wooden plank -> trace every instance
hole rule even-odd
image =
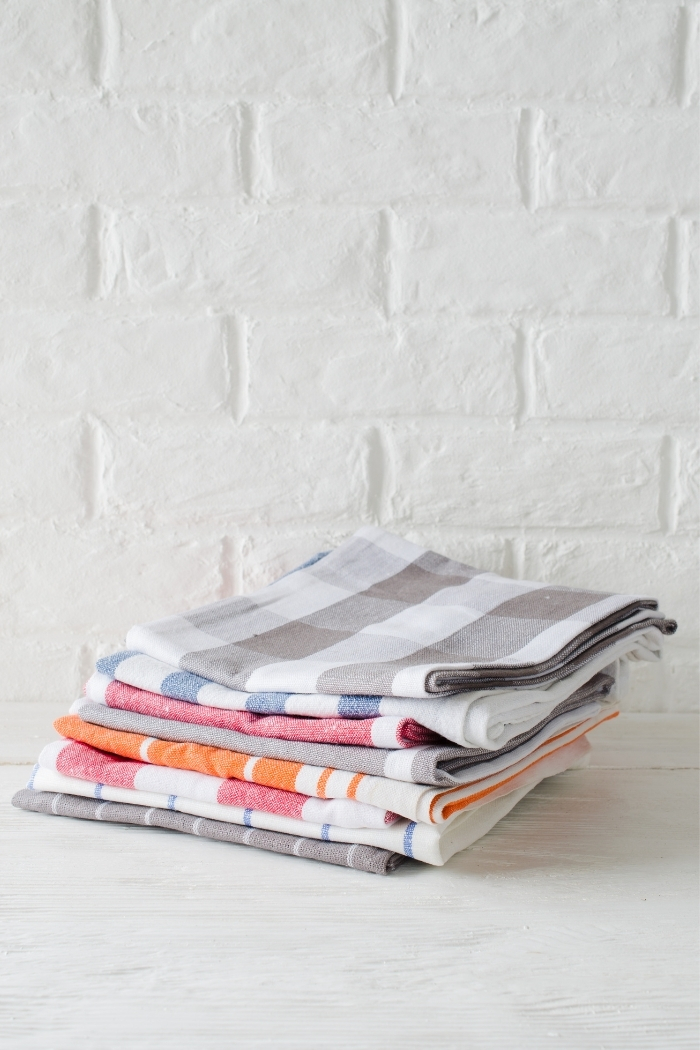
[[[696,1048],[697,992],[697,776],[690,770],[595,769],[568,772],[541,785],[484,839],[440,870],[411,863],[387,879],[151,829],[108,826],[21,813],[4,804],[0,814],[3,949],[0,964],[3,1024],[0,1045],[22,1050],[128,1045],[131,1050],[216,1044],[249,1048],[446,1048],[608,1048]],[[27,768],[0,769],[3,800],[26,779]]]
[[[646,768],[650,769],[699,768],[699,727],[697,714],[662,714],[621,713],[617,718],[598,727],[590,736],[592,747],[591,766],[599,768]]]

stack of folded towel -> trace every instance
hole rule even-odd
[[[613,716],[630,661],[659,659],[662,637],[675,631],[676,623],[661,616],[653,599],[513,580],[461,564],[374,527],[365,527],[332,552],[320,555],[259,592],[131,628],[125,650],[100,660],[82,698],[54,725],[62,738],[43,749],[27,789],[15,794],[16,806],[46,813],[163,827],[380,873],[392,871],[406,856],[438,866],[482,836],[542,779],[583,763],[589,748],[586,733]]]

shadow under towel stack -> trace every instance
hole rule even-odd
[[[407,857],[438,866],[485,834],[541,780],[586,762],[589,731],[615,715],[631,661],[660,659],[663,636],[675,632],[676,622],[663,618],[654,599],[512,580],[461,564],[374,527],[364,527],[331,553],[320,555],[259,592],[131,628],[125,650],[100,660],[82,698],[54,725],[62,738],[43,749],[27,788],[13,797],[18,807],[56,815],[160,827],[385,874]]]

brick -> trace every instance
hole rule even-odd
[[[21,97],[3,100],[0,104],[0,132],[4,145],[0,158],[0,185],[9,188],[26,188],[55,191],[90,199],[104,199],[137,195],[202,197],[240,193],[239,164],[234,154],[238,133],[237,110],[225,103],[162,105],[150,102],[126,103],[109,99],[29,99]]]
[[[351,415],[396,416],[453,413],[481,416],[509,416],[515,412],[517,397],[514,368],[514,334],[511,328],[473,324],[456,326],[428,321],[404,326],[398,335],[390,329],[323,324],[297,327],[265,320],[253,328],[250,351],[250,415],[336,418]]]
[[[673,209],[698,206],[698,140],[696,115],[686,112],[637,111],[620,113],[590,112],[576,108],[547,113],[540,136],[540,205],[555,206],[561,204],[594,202],[631,207],[663,207]],[[668,158],[668,162],[660,162],[660,158]]]
[[[675,638],[671,637],[664,641],[664,655],[661,662],[639,663],[631,669],[629,693],[622,699],[621,707],[623,711],[648,712],[698,712],[698,659],[696,649],[690,650],[678,645]]]
[[[679,622],[678,643],[692,645],[698,629],[697,586],[688,586],[688,580],[697,580],[699,567],[696,544],[692,541],[658,536],[644,539],[612,534],[604,538],[583,536],[579,538],[526,539],[524,547],[523,578],[605,591],[641,595],[656,598],[662,611]]]
[[[346,309],[361,307],[376,312],[379,294],[379,275],[377,271],[377,216],[346,212],[329,214],[316,210],[290,210],[259,213],[216,207],[173,207],[169,209],[134,209],[116,214],[109,244],[106,285],[118,298],[161,303],[193,302],[224,309],[250,303],[264,304],[273,310],[287,311],[312,306]]]
[[[90,219],[88,211],[83,207],[52,207],[34,204],[6,204],[0,208],[0,298],[15,303],[30,303],[38,299],[51,302],[85,297],[89,286],[89,245]]]
[[[657,315],[669,311],[669,296],[663,280],[668,235],[664,222],[569,215],[482,215],[453,210],[436,211],[428,216],[407,211],[402,217],[397,263],[405,306],[410,311],[454,309],[460,312],[528,310],[553,313]]]
[[[280,525],[270,529],[243,530],[241,548],[243,593],[249,593],[271,582],[302,563],[313,554],[336,547],[355,531],[356,522],[341,529],[336,526],[315,524],[305,527]],[[510,542],[502,537],[491,535],[465,536],[464,531],[446,531],[440,527],[423,527],[417,529],[407,528],[401,530],[401,534],[410,540],[462,561],[498,572],[512,574]]]
[[[19,702],[23,705],[49,703],[62,706],[54,713],[53,718],[66,713],[67,708],[80,693],[81,685],[78,669],[79,654],[72,643],[73,639],[60,641],[45,636],[36,638],[10,636],[3,631],[3,674],[0,678],[0,722],[7,725],[4,707],[5,702]],[[44,720],[45,733],[41,739],[37,738],[37,745],[32,755],[22,756],[23,761],[35,762],[39,751],[54,734]],[[39,717],[32,711],[31,718],[39,733]],[[10,742],[4,737],[0,746],[4,752]]]
[[[291,524],[354,524],[364,518],[366,501],[363,434],[354,427],[340,427],[324,423],[254,424],[239,426],[205,417],[196,422],[184,422],[172,427],[141,421],[113,428],[114,455],[104,505],[154,528],[183,524],[194,525],[204,522],[220,527]]]
[[[153,415],[162,418],[185,411],[215,412],[225,407],[228,380],[222,345],[222,320],[209,317],[180,318],[160,317],[121,318],[32,311],[2,315],[0,326],[0,403],[12,408],[45,414],[89,411],[101,416]]]
[[[513,203],[521,200],[515,165],[517,128],[516,114],[505,112],[478,114],[412,105],[384,108],[284,105],[268,108],[262,121],[263,166],[269,173],[270,196],[274,199],[310,199],[336,201],[382,202],[421,197],[494,203]]]
[[[152,0],[146,6],[139,0],[114,0],[113,9],[120,28],[120,52],[111,86],[128,90],[206,92],[227,95],[273,95],[313,98],[326,95],[385,94],[387,90],[385,17],[383,5],[357,0],[351,5],[330,5],[324,0],[288,0],[283,6],[273,0],[235,0],[203,5],[195,0],[181,0],[175,7],[164,0]]]
[[[696,644],[690,650],[677,648],[673,639],[669,639],[664,661],[662,665],[665,672],[665,694],[662,710],[682,712],[697,712],[699,708],[698,682],[700,678],[700,669]]]
[[[97,45],[96,36],[95,5],[84,0],[62,0],[59,11],[52,0],[34,0],[29,4],[22,0],[5,0],[0,21],[0,92],[34,92],[48,88],[57,90],[62,94],[89,89],[92,85],[92,75]]]
[[[484,530],[476,534],[467,534],[464,529],[446,529],[440,525],[422,525],[415,528],[409,524],[400,531],[405,538],[429,549],[469,565],[510,577],[514,575],[512,544],[511,540]]]
[[[680,622],[663,664],[640,666],[625,705],[632,710],[697,709],[696,578],[697,493],[696,384],[692,319],[698,312],[696,57],[697,6],[650,2],[396,0],[333,5],[321,0],[181,0],[66,0],[60,5],[6,0],[0,34],[0,404],[4,421],[0,467],[0,583],[4,659],[0,698],[33,703],[35,724],[71,702],[96,657],[120,645],[129,624],[260,586],[371,521],[469,563],[500,572],[652,592]]]
[[[412,95],[459,99],[502,99],[518,103],[551,99],[612,101],[625,104],[657,104],[674,100],[677,53],[677,11],[673,4],[581,4],[573,0],[535,4],[522,0],[513,2],[457,3],[452,0],[406,0],[410,45],[405,91]]]
[[[353,524],[343,526],[314,523],[307,525],[281,523],[273,528],[241,528],[240,557],[241,588],[243,593],[248,594],[274,581],[303,563],[310,557],[318,552],[331,550],[350,536],[354,530]]]
[[[6,423],[0,431],[0,441],[3,452],[0,462],[0,524],[14,528],[34,519],[60,519],[74,521],[84,514],[83,435],[80,423],[75,420],[35,422],[24,419],[18,422]]]
[[[221,594],[221,539],[215,530],[205,527],[189,529],[181,525],[175,533],[164,528],[156,534],[141,528],[138,521],[126,522],[114,518],[61,529],[47,521],[28,523],[19,534],[0,535],[0,585],[4,599],[4,625],[16,637],[52,638],[77,649],[118,639],[120,645],[131,625],[216,600]]]
[[[441,525],[479,528],[518,529],[529,526],[566,527],[603,527],[612,522],[621,527],[630,526],[642,532],[658,530],[660,438],[620,437],[583,429],[576,432],[529,427],[513,430],[424,421],[416,424],[393,424],[397,485],[392,502],[396,523],[418,527],[439,521]]]
[[[536,339],[536,363],[537,385],[534,414],[540,417],[558,419],[627,419],[642,422],[676,423],[693,422],[698,416],[698,377],[697,340],[694,332],[685,327],[658,325],[639,326],[602,324],[566,325],[546,328]]]

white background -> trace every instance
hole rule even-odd
[[[129,625],[258,586],[371,521],[465,561],[515,576],[654,595],[681,624],[664,666],[640,673],[627,705],[636,710],[688,710],[696,706],[696,589],[697,207],[697,4],[627,0],[617,3],[274,0],[4,0],[0,24],[0,395],[3,422],[0,491],[1,696],[5,700],[67,708],[98,655],[118,647]]]

